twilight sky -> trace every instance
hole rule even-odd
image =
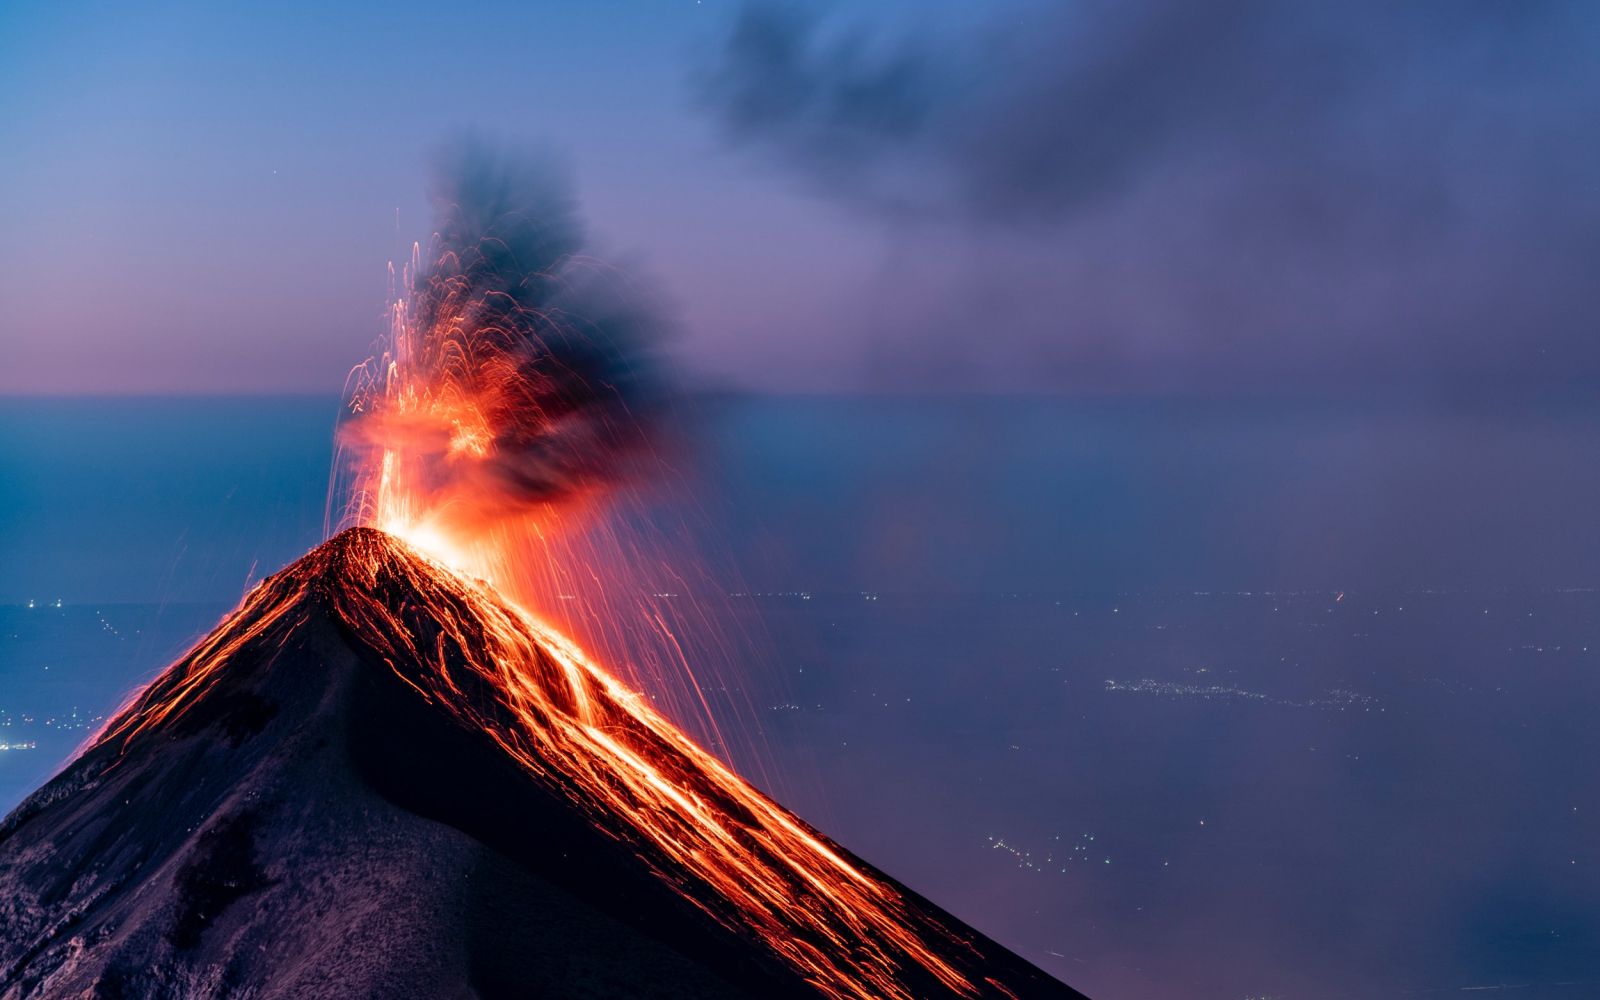
[[[1600,388],[1595,271],[1600,255],[1600,8],[1580,2],[1291,3],[895,2],[821,7],[660,0],[609,4],[272,4],[5,4],[0,13],[0,393],[335,391],[379,331],[388,263],[429,231],[424,186],[428,150],[463,130],[556,150],[572,167],[597,254],[641,275],[673,305],[684,366],[719,381],[769,390],[1041,390],[1089,393],[1524,395]]]

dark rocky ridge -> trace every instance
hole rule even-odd
[[[659,878],[630,847],[538,783],[483,734],[470,731],[424,700],[332,614],[324,594],[339,578],[304,588],[307,559],[262,585],[270,588],[299,573],[304,595],[280,624],[248,639],[230,655],[225,675],[182,713],[126,741],[107,740],[90,749],[0,823],[0,1000],[34,997],[482,997],[813,997],[815,990],[763,946],[726,930]],[[979,982],[992,975],[1023,996],[1079,996],[974,931],[958,962]],[[341,548],[362,544],[360,529],[326,543],[319,566],[338,566]],[[961,928],[962,924],[904,889],[908,904]],[[218,628],[243,636],[253,623],[234,616]]]

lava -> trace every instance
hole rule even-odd
[[[661,878],[724,927],[758,940],[829,997],[913,999],[907,969],[918,968],[956,995],[977,996],[981,990],[958,968],[971,952],[962,936],[908,905],[896,889],[707,753],[627,686],[555,630],[506,600],[486,584],[463,577],[391,535],[373,529],[351,529],[289,570],[257,585],[217,634],[228,639],[198,646],[115,720],[96,743],[120,743],[123,749],[182,715],[218,684],[230,659],[246,644],[290,633],[311,602],[319,602],[418,694],[468,729],[488,736],[540,784],[564,796],[605,832],[630,844]],[[1011,995],[1001,984],[986,980],[985,993]]]
[[[442,197],[439,244],[426,267],[415,254],[392,309],[389,336],[377,358],[356,373],[350,419],[341,432],[340,524],[360,525],[249,594],[233,617],[250,624],[197,647],[100,737],[128,744],[178,715],[209,690],[238,646],[276,633],[309,595],[331,604],[337,618],[418,694],[470,730],[486,734],[540,783],[564,796],[606,832],[630,844],[661,878],[724,927],[761,943],[829,997],[912,999],[916,982],[964,996],[1011,994],[1004,986],[960,971],[973,952],[959,933],[908,905],[899,892],[704,750],[630,686],[533,611],[567,578],[589,574],[605,590],[607,560],[585,561],[574,531],[621,481],[627,457],[650,443],[636,352],[624,343],[641,325],[614,304],[586,314],[575,312],[572,290],[579,245],[553,196],[522,197],[502,175],[472,168]],[[653,623],[680,657],[682,649],[658,615]]]
[[[514,162],[468,146],[441,170],[435,193],[437,232],[426,261],[417,246],[391,294],[389,328],[375,356],[353,372],[335,476],[340,525],[378,525],[457,568],[495,579],[543,540],[586,520],[587,509],[627,480],[631,460],[651,447],[662,390],[652,347],[665,325],[618,275],[586,255],[570,198],[547,165]]]

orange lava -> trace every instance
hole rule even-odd
[[[453,257],[436,262],[420,280],[415,258],[404,279],[411,296],[430,303],[422,312],[397,298],[388,340],[379,358],[357,372],[352,401],[353,429],[341,438],[340,524],[382,529],[347,533],[249,594],[233,618],[247,628],[218,630],[113,725],[103,739],[130,740],[196,702],[239,646],[277,630],[328,573],[343,581],[326,595],[339,619],[424,698],[495,741],[538,781],[566,796],[601,828],[634,846],[660,877],[725,927],[761,943],[830,998],[914,998],[915,982],[971,997],[981,990],[960,969],[973,953],[961,936],[905,901],[899,891],[748,783],[547,622],[556,597],[574,577],[589,576],[593,591],[607,591],[606,560],[588,561],[574,531],[616,483],[588,454],[639,439],[611,406],[598,411],[564,397],[567,373],[538,363],[539,337],[561,318],[537,315],[478,294]],[[513,477],[560,479],[538,502],[508,504],[506,450],[517,456]],[[652,619],[676,658],[685,656],[659,615]],[[394,607],[379,597],[388,592],[422,607]],[[583,618],[616,619],[598,602]],[[1003,986],[984,979],[985,995],[1011,995]],[[596,386],[584,383],[580,397],[595,397]]]
[[[216,684],[231,658],[250,642],[279,640],[313,607],[325,606],[423,698],[469,729],[490,736],[538,782],[563,794],[605,831],[631,844],[659,876],[723,926],[761,942],[830,998],[913,998],[905,970],[918,966],[958,996],[979,993],[948,955],[966,950],[962,937],[905,903],[896,888],[854,862],[836,845],[740,778],[569,641],[480,582],[460,576],[388,534],[359,528],[341,535],[286,571],[258,585],[213,637],[195,649],[102,734],[100,742],[128,742],[188,710]],[[988,980],[989,992],[1006,995],[1005,987]],[[399,607],[384,597],[403,594]]]

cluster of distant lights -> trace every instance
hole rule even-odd
[[[81,731],[97,728],[104,719],[103,715],[88,717],[80,716],[77,708],[73,708],[70,714],[64,717],[48,716],[39,721],[34,715],[26,713],[15,715],[0,709],[0,728],[9,728],[19,725],[29,726],[38,721],[43,727],[60,731]],[[13,743],[14,748],[18,745]]]
[[[1067,874],[1074,865],[1080,866],[1087,865],[1101,867],[1113,865],[1113,860],[1110,855],[1095,847],[1096,838],[1093,833],[1080,833],[1063,854],[1059,855],[1053,847],[1041,860],[1030,851],[1022,848],[1001,836],[988,836],[989,849],[1010,855],[1018,869],[1044,874]],[[1060,847],[1064,837],[1058,834],[1049,839]],[[1159,865],[1163,868],[1170,868],[1171,860],[1162,860]],[[1206,820],[1198,820],[1198,827],[1206,827]]]
[[[63,609],[65,605],[60,597],[51,602],[40,603],[37,599],[28,599],[24,607],[29,610],[52,609]],[[103,612],[96,610],[95,614],[101,630],[106,632],[120,639],[124,638],[123,633],[106,618]]]
[[[1095,837],[1092,833],[1082,833],[1063,857],[1057,858],[1053,850],[1041,860],[1035,859],[1032,853],[1009,842],[1003,837],[989,837],[990,849],[1004,852],[1011,855],[1019,868],[1037,872],[1046,872],[1054,868],[1060,873],[1066,873],[1070,864],[1096,863],[1096,859],[1093,844]],[[1112,857],[1103,855],[1098,860],[1101,865],[1112,865]],[[1059,834],[1051,838],[1055,843],[1063,840]]]
[[[1328,689],[1323,696],[1304,701],[1277,698],[1267,694],[1219,684],[1198,684],[1162,681],[1147,678],[1129,682],[1113,679],[1106,679],[1104,691],[1151,695],[1170,698],[1187,698],[1208,701],[1239,701],[1278,705],[1287,707],[1342,711],[1358,708],[1369,712],[1378,705],[1376,698],[1343,688]]]
[[[104,720],[104,716],[80,717],[75,707],[69,716],[62,718],[52,716],[44,718],[40,723],[43,727],[61,732],[76,731],[85,731],[96,729]],[[0,752],[37,750],[39,745],[36,740],[0,737]],[[34,716],[27,714],[15,716],[0,709],[0,729],[8,729],[18,725],[29,726],[37,721]]]

